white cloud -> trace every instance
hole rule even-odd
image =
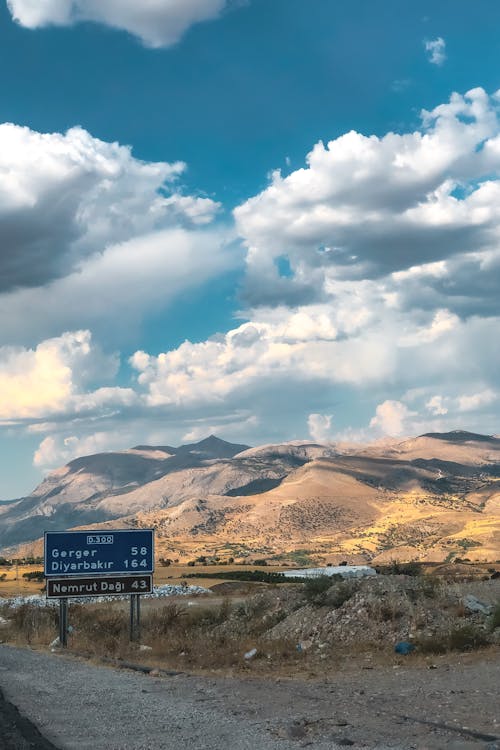
[[[497,392],[489,388],[479,392],[467,395],[461,395],[458,399],[458,409],[463,412],[474,411],[483,407],[494,403],[498,398]]]
[[[240,326],[198,342],[186,341],[176,348],[135,352],[130,361],[134,374],[128,388],[118,387],[113,377],[99,379],[96,346],[87,338],[90,353],[78,361],[59,344],[46,344],[60,324],[61,309],[68,328],[95,330],[97,340],[115,341],[121,329],[127,345],[138,320],[240,263],[241,253],[230,230],[199,225],[216,208],[211,203],[206,214],[199,199],[157,191],[158,175],[148,185],[145,205],[159,197],[161,219],[150,228],[139,223],[125,239],[106,241],[103,250],[82,251],[82,236],[77,239],[75,269],[42,288],[27,288],[0,295],[0,330],[4,340],[41,340],[35,349],[1,349],[5,370],[5,421],[20,421],[51,439],[41,444],[38,466],[91,446],[74,442],[96,434],[120,435],[119,423],[134,442],[195,440],[213,431],[243,443],[302,438],[306,423],[318,440],[333,437],[332,411],[338,433],[367,436],[398,435],[458,428],[496,432],[500,351],[496,344],[500,319],[500,133],[497,97],[476,89],[463,97],[457,95],[424,117],[421,132],[366,138],[354,132],[312,151],[306,168],[280,178],[236,210],[236,219],[247,244],[248,302]],[[35,383],[45,383],[35,363],[38,347],[52,375],[36,395]],[[23,402],[14,387],[14,370],[31,378],[23,387],[28,403]],[[125,447],[117,437],[102,445]],[[14,189],[9,200],[21,200]],[[56,353],[47,361],[46,348]],[[106,229],[100,237],[115,235]]]
[[[43,439],[33,456],[33,466],[44,468],[58,466],[80,456],[89,455],[110,450],[126,449],[130,444],[130,435],[124,430],[117,432],[98,432],[84,436],[71,435],[66,437],[59,435],[49,435]]]
[[[92,21],[104,24],[113,28],[125,30],[140,38],[145,45],[152,47],[165,47],[176,43],[193,24],[216,18],[227,5],[226,0],[7,0],[8,7],[14,20],[23,26],[33,29],[49,25],[70,25],[80,21]]]
[[[428,54],[428,59],[430,63],[440,66],[446,61],[446,45],[445,40],[441,37],[437,37],[436,39],[423,41],[425,49]]]
[[[451,313],[447,310],[438,310],[434,315],[432,320],[429,325],[424,326],[420,328],[401,340],[401,345],[412,345],[422,343],[432,342],[449,333],[460,324],[460,320],[458,316]]]
[[[448,408],[444,404],[444,398],[440,395],[435,395],[428,400],[425,406],[433,415],[440,416],[444,415],[448,413]]]
[[[103,387],[93,390],[86,387],[96,376],[98,369],[100,380],[113,379],[116,374],[118,363],[115,357],[106,357],[92,344],[89,330],[64,333],[59,337],[43,341],[34,349],[19,347],[0,347],[0,422],[16,420],[25,421],[40,419],[61,415],[91,413],[103,408],[119,408],[133,403],[137,398],[133,390],[114,387]]]
[[[175,181],[187,167],[184,163],[144,162],[133,157],[129,147],[97,140],[79,126],[62,133],[43,134],[12,124],[1,124],[0,129],[0,241],[3,249],[0,255],[0,292],[24,286],[38,286],[70,272],[85,258],[113,244],[159,229],[177,225],[193,226],[208,223],[220,206],[209,199],[183,195],[175,188]]]
[[[192,230],[179,227],[165,229],[108,247],[103,253],[97,253],[83,260],[72,273],[43,287],[17,290],[0,296],[0,342],[53,336],[61,331],[61,310],[64,310],[64,325],[69,328],[88,327],[109,346],[127,345],[130,340],[139,336],[144,317],[168,307],[185,294],[195,295],[196,288],[214,278],[237,267],[241,262],[241,251],[231,244],[231,236],[226,230],[203,228]]]
[[[268,304],[270,300],[299,304],[324,297],[325,287],[332,278],[375,278],[426,264],[431,266],[454,256],[489,250],[496,246],[500,232],[500,146],[499,95],[490,97],[480,88],[463,95],[453,94],[448,102],[422,114],[422,128],[412,133],[368,137],[352,131],[328,143],[318,143],[308,155],[305,167],[283,177],[279,171],[273,173],[270,186],[236,208],[234,214],[238,228],[247,245],[248,298],[252,304]],[[281,276],[277,266],[282,256],[287,258],[292,272]]]
[[[391,436],[400,436],[406,431],[408,419],[416,414],[411,412],[406,405],[399,401],[391,400],[387,400],[377,406],[375,415],[370,422],[370,427],[375,429],[384,435]]]
[[[312,439],[320,443],[328,442],[332,440],[332,415],[328,415],[313,413],[308,416],[308,425],[309,433]]]

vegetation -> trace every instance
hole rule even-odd
[[[304,578],[290,578],[286,577],[281,573],[256,570],[236,570],[234,571],[220,571],[208,572],[192,573],[186,574],[185,578],[200,578],[217,579],[258,582],[275,584],[280,583],[303,583]]]
[[[41,570],[35,570],[37,571],[26,572],[22,574],[23,578],[30,581],[34,581],[42,583],[44,582],[44,572]]]
[[[421,653],[434,654],[442,654],[452,651],[467,651],[487,646],[489,642],[487,637],[485,631],[471,624],[467,624],[460,627],[454,628],[447,632],[417,639],[417,648]]]
[[[338,576],[320,576],[291,580],[301,586],[261,586],[244,596],[245,587],[227,587],[235,599],[205,596],[187,601],[179,597],[174,600],[145,600],[141,609],[141,642],[152,649],[137,653],[137,644],[129,644],[128,601],[78,604],[71,600],[69,608],[69,649],[87,654],[165,666],[171,669],[250,669],[258,673],[276,669],[278,674],[306,668],[330,669],[344,659],[364,659],[366,654],[384,664],[393,663],[395,642],[409,639],[421,654],[440,654],[477,649],[496,642],[500,620],[500,601],[490,615],[472,614],[460,603],[465,595],[475,589],[470,583],[447,587],[435,576],[408,577],[397,576],[344,580]],[[5,642],[47,647],[57,635],[59,607],[9,604],[0,602],[1,637]],[[274,584],[291,582],[281,574],[265,570],[205,571],[205,577],[240,580],[254,580]],[[476,592],[479,596],[484,589],[496,591],[497,581],[480,582]],[[243,655],[256,648],[258,654],[249,662]]]
[[[375,569],[378,574],[387,575],[401,575],[418,576],[422,574],[422,564],[417,562],[408,562],[404,563],[393,561],[386,565],[379,565],[375,566]]]
[[[306,579],[304,586],[304,592],[307,602],[316,606],[329,606],[335,609],[340,607],[352,597],[359,587],[359,581],[355,580],[344,580],[340,574],[335,574],[331,576],[325,575],[316,576]]]
[[[500,628],[500,602],[498,602],[493,611],[491,615],[489,626],[492,632],[497,628]]]

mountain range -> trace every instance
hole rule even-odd
[[[140,445],[126,451],[103,453],[78,458],[49,474],[29,496],[0,504],[0,549],[40,551],[43,531],[73,528],[155,527],[158,555],[185,561],[202,554],[243,559],[262,557],[283,560],[312,559],[325,562],[356,562],[418,559],[435,561],[462,558],[496,561],[500,556],[500,438],[461,431],[445,433],[431,433],[404,440],[385,440],[370,445],[324,444],[297,441],[253,448],[229,443],[212,435],[201,442],[177,447]]]

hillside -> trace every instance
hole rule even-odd
[[[500,559],[500,439],[456,431],[366,446],[333,446],[296,442],[253,448],[232,445],[214,438],[181,448],[142,446],[120,453],[102,454],[78,459],[49,475],[30,496],[0,510],[1,525],[0,540],[4,547],[39,538],[43,530],[90,525],[156,527],[158,555],[183,559],[215,553],[242,559],[254,556],[288,560],[303,555],[326,562],[404,559],[443,560],[458,557],[487,560]]]

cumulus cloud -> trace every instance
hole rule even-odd
[[[320,443],[329,442],[332,438],[332,415],[328,415],[313,413],[308,416],[308,425],[309,433],[312,439]]]
[[[370,427],[380,431],[383,435],[392,436],[400,436],[405,432],[407,421],[410,417],[415,415],[415,412],[411,412],[405,404],[399,401],[391,400],[387,400],[377,406],[375,415],[370,422]]]
[[[435,65],[440,66],[446,61],[446,45],[445,40],[441,37],[437,37],[436,39],[424,41],[424,46],[427,53],[427,57],[430,63]]]
[[[295,304],[324,299],[326,285],[332,280],[378,278],[424,264],[430,265],[457,257],[490,252],[497,248],[500,231],[500,146],[499,95],[488,96],[482,89],[474,89],[463,95],[453,94],[448,102],[422,114],[422,128],[412,133],[368,137],[352,131],[328,143],[318,143],[308,155],[305,166],[284,177],[279,171],[274,172],[269,187],[236,208],[234,214],[238,228],[247,245],[247,296],[252,304],[268,304],[275,293],[275,299]],[[280,269],[283,256],[290,270],[284,275]]]
[[[458,409],[461,411],[474,411],[483,407],[488,406],[495,402],[498,398],[498,394],[493,390],[489,388],[479,392],[466,395],[461,395],[458,399]]]
[[[108,246],[154,230],[176,225],[199,226],[210,222],[219,206],[210,199],[183,195],[175,188],[175,181],[187,167],[184,163],[144,162],[133,157],[129,147],[98,140],[78,126],[64,133],[41,133],[12,124],[1,124],[0,130],[0,292],[27,286],[38,286],[70,272],[85,258],[104,249]]]
[[[14,20],[22,26],[32,29],[50,25],[68,26],[81,21],[93,21],[118,29],[124,30],[141,39],[144,44],[150,47],[166,47],[176,43],[187,30],[194,24],[216,18],[227,5],[227,0],[116,0],[7,0],[7,5]]]
[[[85,436],[71,435],[67,436],[57,435],[49,435],[43,439],[32,457],[34,466],[42,468],[52,467],[64,464],[77,457],[112,450],[124,449],[130,446],[130,435],[125,431],[118,432],[97,432]]]
[[[426,409],[436,416],[444,415],[448,413],[448,408],[445,406],[443,397],[439,395],[434,395],[429,399],[425,405]]]
[[[311,306],[293,310],[284,307],[254,310],[251,320],[224,334],[200,343],[185,342],[177,348],[154,356],[140,350],[131,357],[131,365],[137,373],[137,387],[145,409],[165,409],[169,414],[198,415],[206,412],[221,415],[240,409],[250,409],[263,425],[267,422],[286,424],[291,413],[296,423],[302,414],[317,435],[334,437],[328,409],[336,403],[336,427],[341,431],[351,424],[361,393],[366,405],[379,394],[387,392],[369,426],[372,434],[409,434],[414,430],[442,429],[462,423],[460,415],[472,401],[463,398],[470,384],[481,375],[483,386],[474,393],[483,394],[475,403],[478,410],[494,390],[500,358],[491,347],[500,318],[457,320],[451,326],[439,324],[445,317],[428,312],[426,322],[422,313],[413,314],[395,309],[383,299],[368,296],[366,302],[371,304],[370,314],[360,315],[357,322],[349,319],[350,299],[347,295],[343,304]],[[483,415],[476,409],[476,418],[483,422]],[[355,299],[352,314],[356,318]]]
[[[119,364],[115,356],[106,356],[92,343],[90,331],[74,331],[42,342],[32,349],[20,347],[0,347],[0,422],[27,421],[48,418],[59,415],[77,415],[81,413],[90,414],[103,408],[115,408],[132,404],[137,397],[132,390],[115,387],[100,387],[94,390],[86,388],[98,376],[101,380],[114,379]]]
[[[53,393],[27,404],[5,397],[6,419],[21,421],[45,436],[37,466],[87,448],[73,440],[97,434],[118,435],[117,423],[125,424],[135,442],[193,440],[215,431],[243,443],[302,438],[307,425],[315,439],[334,439],[335,432],[371,438],[459,428],[495,432],[500,351],[495,345],[500,321],[500,128],[498,118],[500,94],[490,97],[478,88],[423,114],[422,128],[415,133],[367,138],[354,132],[312,150],[306,167],[285,177],[276,174],[268,188],[235,210],[236,223],[245,242],[247,282],[240,325],[202,341],[186,341],[178,347],[152,351],[145,346],[130,358],[132,376],[128,388],[118,387],[113,379],[79,382],[78,373],[93,357],[82,357],[78,366],[56,346]],[[144,226],[99,252],[80,253],[74,269],[42,288],[25,288],[0,295],[0,330],[5,342],[30,333],[43,349],[64,308],[66,321],[76,330],[97,328],[102,336],[105,318],[114,337],[120,325],[129,337],[136,320],[156,306],[175,303],[181,294],[239,264],[242,255],[230,231],[193,223],[204,206],[172,189],[168,195],[152,186],[149,195],[160,196],[162,219],[148,230]],[[8,373],[16,363],[14,353],[3,349]],[[30,362],[36,349],[17,351]],[[31,363],[32,382],[39,376]]]

